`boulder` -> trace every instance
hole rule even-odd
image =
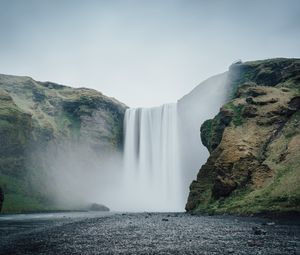
[[[89,211],[110,211],[110,209],[104,205],[95,203],[92,203],[89,208]]]

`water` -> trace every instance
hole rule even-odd
[[[122,208],[126,210],[151,211],[182,211],[184,208],[184,202],[182,196],[181,174],[180,169],[178,141],[178,137],[177,104],[173,103],[151,108],[138,108],[128,109],[125,114],[124,127],[125,140],[124,149],[124,170],[123,174],[124,186],[123,193],[124,199]]]
[[[184,186],[183,195],[187,199],[189,191],[189,186],[193,180],[195,180],[200,168],[206,161],[209,155],[207,148],[203,146],[200,136],[200,128],[203,122],[214,117],[218,113],[220,108],[226,101],[230,92],[230,80],[228,76],[228,72],[211,77],[200,84],[192,91],[179,100],[177,104],[178,110],[178,114],[180,146],[181,168],[183,169],[184,175],[182,179],[182,186]]]
[[[176,104],[166,104],[159,107],[149,108],[136,108],[128,109],[125,114],[124,127],[125,144],[124,145],[124,166],[122,179],[123,185],[120,189],[121,193],[118,197],[122,199],[114,209],[118,210],[137,211],[183,211],[189,191],[189,185],[196,177],[201,165],[205,163],[209,155],[207,149],[202,145],[200,137],[200,126],[206,120],[215,116],[228,97],[230,81],[227,72],[212,77],[203,82],[192,91],[179,100]]]

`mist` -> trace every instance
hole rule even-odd
[[[32,164],[40,167],[31,167],[30,175],[35,189],[44,194],[58,209],[85,210],[93,203],[102,204],[109,207],[112,211],[183,211],[186,201],[190,184],[208,157],[208,150],[201,144],[200,133],[200,126],[206,120],[215,116],[227,98],[229,90],[228,73],[226,72],[207,79],[190,92],[175,103],[151,108],[136,108],[127,109],[124,120],[123,148],[118,149],[106,142],[100,147],[96,141],[88,142],[81,139],[77,141],[67,140],[53,140],[46,146],[36,145],[31,157]]]
[[[117,150],[96,150],[89,145],[84,143],[72,142],[65,141],[57,143],[50,143],[46,149],[36,149],[34,152],[34,158],[30,159],[41,167],[35,174],[32,169],[29,174],[32,176],[35,187],[40,192],[45,193],[47,198],[59,209],[65,209],[76,210],[80,209],[87,210],[92,203],[102,204],[109,207],[112,210],[120,209],[119,205],[122,199],[119,188],[122,183],[121,174],[122,176],[122,153]]]
[[[218,113],[220,108],[226,101],[231,92],[230,87],[230,81],[227,72],[210,77],[201,83],[193,90],[178,101],[179,136],[180,150],[180,158],[182,173],[182,184],[185,188],[183,192],[186,199],[189,191],[189,186],[196,176],[200,168],[206,161],[209,155],[208,149],[204,147],[201,141],[200,134],[200,128],[203,122],[214,117]]]

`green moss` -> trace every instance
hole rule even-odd
[[[230,66],[229,73],[229,78],[231,86],[231,94],[229,99],[233,99],[237,97],[236,93],[238,88],[242,85],[250,82],[265,86],[279,86],[284,82],[286,87],[295,88],[300,92],[300,89],[298,85],[300,80],[299,70],[300,66],[300,59],[295,59],[275,58],[277,59],[272,59],[256,61],[252,61],[243,63],[234,64]]]
[[[4,208],[5,212],[37,211],[45,210],[53,205],[52,196],[45,189],[44,182],[47,169],[42,159],[33,154],[36,149],[46,150],[50,141],[60,142],[62,140],[68,142],[84,141],[89,143],[91,138],[93,147],[97,142],[94,138],[101,139],[100,143],[107,144],[108,150],[112,146],[121,148],[123,131],[123,118],[125,107],[116,100],[109,98],[94,90],[81,88],[77,89],[72,88],[48,82],[44,83],[37,82],[27,77],[21,77],[0,75],[0,139],[1,143],[0,150],[0,186],[5,188],[5,201]],[[86,129],[82,132],[81,120],[86,116],[91,116],[91,124],[94,124],[93,113],[96,118],[102,118],[104,125],[95,130]],[[110,131],[101,133],[102,129]]]
[[[255,77],[256,71],[254,67],[245,63],[246,64],[239,64],[233,65],[230,67],[229,76],[231,92],[229,96],[229,100],[231,100],[237,97],[236,93],[239,87],[244,84],[244,83],[253,81],[254,77]]]
[[[29,192],[26,182],[23,178],[16,178],[10,175],[0,174],[0,186],[3,188],[5,196],[4,202],[2,210],[3,213],[11,213],[31,211],[40,210],[46,206],[40,202],[37,194]]]
[[[196,212],[217,213],[226,213],[247,214],[271,212],[278,213],[289,211],[300,211],[300,187],[296,184],[298,176],[298,172],[294,170],[300,168],[300,159],[287,166],[282,167],[278,169],[277,173],[271,183],[265,187],[260,189],[253,189],[248,186],[234,191],[227,199],[214,200],[209,196],[211,200],[207,203],[201,203],[196,210]],[[285,187],[291,186],[295,188],[289,190],[286,188],[282,189],[283,185]],[[209,194],[207,190],[205,194]]]
[[[30,198],[25,196],[20,193],[21,194],[7,194],[4,201],[2,211],[4,213],[20,213],[25,212],[38,211],[45,210],[45,206],[40,203],[35,199]]]
[[[222,139],[223,133],[226,126],[231,122],[236,126],[242,125],[245,121],[242,115],[242,111],[244,107],[243,105],[236,105],[231,102],[224,105],[224,109],[230,110],[228,111],[222,111],[212,119],[206,120],[201,126],[201,138],[202,142],[208,149],[211,152],[219,145]]]
[[[245,121],[245,120],[242,116],[242,111],[244,106],[242,105],[238,105],[233,108],[234,112],[234,115],[232,121],[235,126],[239,126],[243,124]]]
[[[240,104],[236,105],[232,102],[228,103],[224,106],[224,107],[233,111],[232,123],[236,126],[240,126],[241,125],[246,121],[244,117],[243,118],[242,113],[244,106],[245,105]]]
[[[66,112],[62,112],[62,113],[55,117],[55,121],[58,131],[64,134],[68,137],[68,136],[75,140],[78,140],[80,133],[81,122],[79,118],[80,117],[75,116],[70,113]]]
[[[113,136],[111,140],[111,143],[116,147],[121,149],[123,144],[123,122],[119,121],[115,121],[113,125],[112,126],[112,130]]]
[[[208,119],[210,120],[206,120],[201,126],[201,139],[203,144],[210,152],[214,150],[217,145],[213,145],[217,143],[212,142],[214,141],[216,123],[215,119]]]

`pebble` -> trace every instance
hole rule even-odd
[[[276,219],[276,228],[267,225],[271,220],[242,217],[214,216],[193,216],[182,213],[152,213],[151,217],[147,213],[123,214],[114,214],[103,217],[95,217],[94,213],[91,218],[74,218],[66,222],[62,219],[44,220],[20,221],[8,223],[0,220],[0,254],[72,254],[76,255],[105,254],[176,254],[184,255],[197,254],[207,255],[214,254],[224,254],[259,255],[278,254],[283,255],[300,254],[300,225],[296,221],[291,224],[285,224]],[[265,221],[265,227],[260,226]],[[178,218],[172,218],[177,214]],[[14,231],[18,228],[18,234]],[[260,233],[257,235],[253,232]],[[72,214],[64,214],[67,216]]]
[[[255,235],[265,235],[266,233],[266,231],[262,229],[259,229],[261,228],[254,226],[256,227],[252,227],[252,231],[253,230]]]

